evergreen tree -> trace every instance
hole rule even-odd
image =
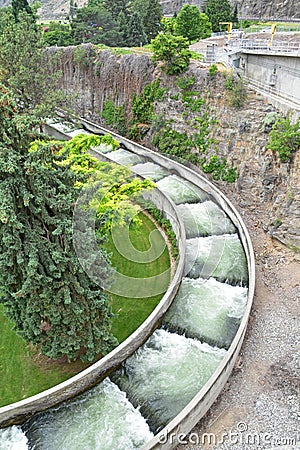
[[[226,27],[220,25],[220,22],[232,22],[233,20],[232,8],[228,0],[208,0],[205,10],[205,14],[207,15],[212,25],[212,30],[217,33],[221,29],[225,29]]]
[[[120,13],[123,12],[127,18],[128,13],[129,1],[127,0],[104,0],[103,4],[111,13],[114,19],[117,20]]]
[[[79,191],[73,186],[79,176],[70,170],[68,165],[62,164],[53,143],[37,143],[32,151],[28,151],[37,121],[33,116],[20,115],[11,94],[4,86],[0,85],[0,270],[1,300],[4,304],[9,318],[13,320],[18,331],[27,341],[40,345],[44,354],[55,359],[66,355],[70,361],[80,356],[85,360],[93,360],[96,354],[108,352],[117,343],[110,333],[110,323],[111,313],[107,298],[101,289],[90,280],[80,265],[73,247],[72,236],[72,222],[74,205]],[[104,280],[108,275],[104,254],[100,259],[103,263],[102,275]]]
[[[33,18],[34,16],[34,14],[32,10],[29,5],[27,0],[12,0],[12,12],[16,22],[17,21],[19,20],[19,13],[21,12],[25,12]]]
[[[87,7],[95,7],[102,6],[104,2],[104,0],[88,0]]]
[[[120,44],[121,46],[125,46],[129,45],[130,37],[130,32],[129,28],[128,21],[123,11],[121,11],[118,17],[118,27],[120,35]]]
[[[175,30],[176,34],[187,38],[191,44],[192,40],[208,38],[211,34],[212,28],[208,18],[205,14],[201,13],[197,6],[187,4],[182,7],[179,12],[176,19],[176,23]]]
[[[120,36],[118,24],[108,9],[103,6],[96,7],[89,7],[78,9],[76,18],[72,22],[72,34],[75,45],[87,42],[95,44],[101,43],[110,46],[115,46],[119,44],[120,40]]]
[[[141,15],[144,28],[147,38],[148,42],[155,38],[161,30],[162,26],[161,22],[162,16],[162,9],[161,5],[158,0],[148,0],[144,8],[144,14],[139,14]]]
[[[130,17],[128,24],[129,36],[127,41],[129,46],[137,46],[144,45],[147,41],[146,35],[144,29],[142,21],[137,11],[133,11],[133,12]]]
[[[238,16],[238,6],[236,2],[233,12],[233,15],[232,20],[235,25],[238,25],[239,21]]]
[[[66,98],[61,90],[57,89],[56,83],[61,73],[53,74],[53,59],[45,53],[42,31],[32,20],[32,17],[26,13],[20,11],[19,15],[19,19],[16,23],[14,17],[8,13],[3,18],[3,31],[0,37],[0,66],[2,69],[2,80],[6,86],[13,91],[15,98],[25,111],[29,114],[34,114],[41,119],[48,117],[52,117],[58,105],[64,106]]]

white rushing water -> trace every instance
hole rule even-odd
[[[171,175],[165,178],[164,178],[156,183],[158,188],[168,195],[174,202],[175,204],[188,203],[192,203],[204,201],[209,199],[208,194],[201,189],[196,186],[188,181],[176,175]]]
[[[0,429],[0,450],[28,450],[28,440],[26,436],[23,432],[20,427],[14,426],[4,429]]]
[[[131,167],[131,170],[135,173],[144,177],[150,179],[154,181],[157,181],[169,175],[169,174],[168,170],[159,165],[152,162],[145,162],[147,163],[138,164],[134,166]]]
[[[246,306],[248,289],[240,286],[233,286],[219,282],[213,278],[207,280],[201,279],[194,279],[184,278],[176,297],[171,307],[164,318],[164,324],[171,329],[185,333],[190,336],[196,337],[219,347],[224,347],[228,348],[234,337]]]
[[[113,146],[111,144],[101,143],[100,145],[95,147],[96,150],[100,152],[106,154],[104,153],[108,153],[114,151]]]
[[[105,154],[115,162],[124,165],[129,165],[136,164],[140,163],[144,161],[144,158],[129,151],[124,149],[119,149]]]
[[[200,237],[200,236],[228,234],[236,232],[235,226],[221,208],[211,201],[206,201],[202,203],[178,205],[177,208],[179,213],[183,219],[186,231],[187,238]]]
[[[248,283],[248,273],[246,257],[240,240],[237,234],[226,234],[224,235],[214,236],[194,238],[187,240],[186,252],[185,275],[191,278],[197,278],[201,277],[206,279],[213,277],[222,282],[228,282],[232,284]]]
[[[206,344],[162,329],[158,329],[145,344],[134,353],[124,364],[123,369],[114,375],[114,381],[128,393],[128,397],[135,406],[140,406],[143,416],[147,418],[153,430],[158,431],[178,414],[200,390],[213,373],[227,352],[223,349],[214,348]]]
[[[146,422],[138,410],[134,408],[120,389],[107,378],[101,384],[75,399],[50,410],[35,417],[25,426],[31,450],[99,450],[137,450],[153,437]]]

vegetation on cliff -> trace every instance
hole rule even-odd
[[[298,119],[296,123],[291,123],[290,118],[281,118],[274,124],[271,132],[270,133],[270,141],[268,145],[269,149],[278,154],[279,160],[284,163],[289,162],[293,155],[300,147],[300,119]]]

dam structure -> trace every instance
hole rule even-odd
[[[170,221],[176,236],[180,255],[174,276],[164,297],[144,324],[116,349],[86,370],[63,383],[28,399],[0,408],[0,441],[9,443],[19,443],[18,449],[73,450],[77,449],[128,450],[173,449],[178,443],[178,436],[188,433],[207,411],[220,393],[234,366],[244,339],[253,299],[255,280],[254,255],[250,238],[242,219],[227,198],[194,167],[185,165],[139,145],[81,118],[81,128],[75,129],[59,123],[47,125],[47,132],[57,138],[67,140],[79,133],[110,134],[120,142],[120,148],[114,151],[108,145],[90,149],[91,154],[99,159],[129,167],[133,174],[154,181],[156,188],[145,195]]]

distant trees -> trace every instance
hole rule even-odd
[[[48,24],[43,34],[43,44],[46,46],[68,46],[74,44],[73,38],[71,34],[70,25],[53,21]]]
[[[118,28],[118,24],[110,11],[103,6],[88,7],[78,9],[76,17],[72,22],[71,34],[75,45],[87,42],[95,44],[101,43],[106,45],[115,46],[120,45],[121,34]]]
[[[141,16],[144,29],[148,42],[155,38],[162,28],[162,22],[161,24],[162,16],[162,9],[161,5],[158,0],[148,0],[146,1],[142,1],[139,8],[137,10]]]
[[[12,91],[22,110],[28,114],[34,115],[42,120],[48,117],[53,117],[54,112],[58,105],[63,105],[66,99],[62,91],[57,89],[56,83],[60,73],[53,74],[52,67],[51,57],[44,52],[42,31],[35,23],[32,19],[32,16],[21,10],[18,15],[18,21],[16,21],[11,11],[2,17],[2,32],[0,35],[0,65],[2,73],[2,82]]]
[[[223,28],[220,24],[220,22],[233,22],[233,15],[232,8],[228,0],[208,0],[206,5],[205,12],[209,19],[212,25],[212,31],[216,32]]]
[[[126,45],[131,47],[143,45],[147,43],[147,38],[143,24],[140,16],[138,12],[137,11],[133,11],[129,19],[128,24],[128,35],[126,39],[125,38]]]
[[[190,43],[194,40],[199,39],[203,39],[210,36],[212,31],[211,23],[209,21],[208,17],[203,13],[201,13],[197,6],[187,4],[182,7],[178,13],[176,18],[175,33],[182,36],[187,38]]]
[[[102,1],[98,0],[89,0],[88,6],[77,10],[76,18],[74,18],[71,25],[74,44],[78,44],[84,42],[90,42],[96,44],[104,44],[110,46],[139,46],[148,43],[151,39],[157,35],[161,28],[161,23],[162,11],[158,0],[136,0],[132,3],[127,0]]]
[[[127,0],[104,0],[103,4],[106,9],[110,12],[115,20],[117,20],[120,13],[122,12],[126,15],[127,15],[129,8],[129,1]]]
[[[12,5],[12,12],[16,22],[17,21],[18,21],[20,11],[21,12],[25,12],[30,16],[33,18],[34,17],[34,13],[29,4],[27,0],[12,0],[11,7]]]

